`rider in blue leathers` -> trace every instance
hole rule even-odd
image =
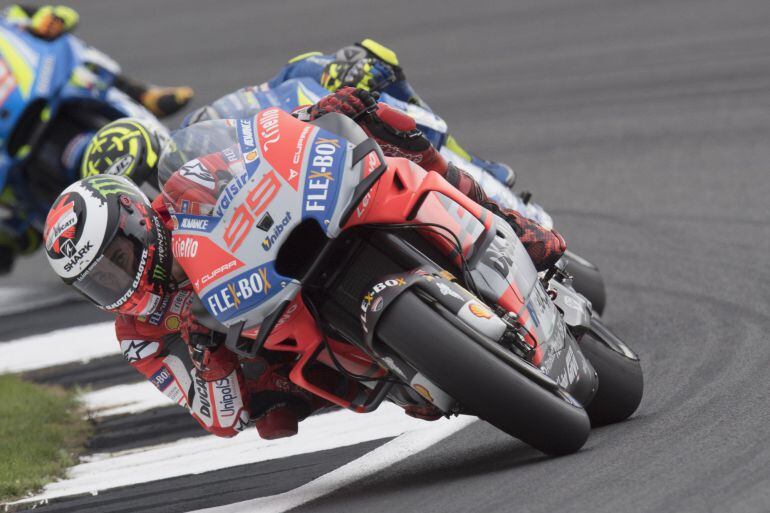
[[[30,193],[29,179],[15,171],[14,176],[0,180],[0,276],[10,271],[17,256],[35,251],[40,243],[40,231],[30,217],[29,200],[22,200],[21,196],[33,196],[38,201],[45,203],[44,194]],[[74,30],[79,20],[79,14],[74,10],[65,6],[28,7],[17,5],[11,5],[0,12],[0,19],[5,26],[25,31],[43,41],[55,41],[61,36]],[[194,93],[187,87],[159,87],[145,84],[126,76],[115,70],[105,68],[105,73],[112,77],[112,85],[156,116],[161,118],[176,112],[188,103]],[[85,148],[93,133],[87,133],[62,142],[59,155],[50,155],[51,160],[56,162],[72,176],[66,182],[74,180],[80,168],[80,162]],[[9,65],[16,57],[12,52],[20,50],[12,46],[14,39],[9,37],[0,51],[0,63],[5,79],[0,75],[0,105],[4,113],[8,106],[3,103],[8,98],[7,91],[14,80],[7,76]],[[60,183],[52,177],[51,184]],[[99,67],[98,63],[88,63],[92,66]]]

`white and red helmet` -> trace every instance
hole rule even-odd
[[[133,182],[121,176],[99,175],[86,178],[72,184],[59,195],[48,214],[43,235],[49,264],[65,283],[72,286],[102,309],[134,315],[149,315],[156,309],[169,286],[172,260],[170,249],[170,235],[147,198]]]

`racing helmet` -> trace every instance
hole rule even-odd
[[[102,174],[124,176],[129,178],[140,185],[155,171],[163,145],[167,137],[148,122],[134,118],[122,118],[106,125],[95,133],[85,151],[81,166],[81,178]]]
[[[46,254],[50,265],[60,278],[102,309],[136,316],[152,314],[161,302],[163,295],[171,290],[171,268],[170,233],[138,186],[124,176],[98,175],[79,180],[67,187],[55,201],[47,217],[43,234]]]

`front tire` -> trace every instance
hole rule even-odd
[[[560,455],[575,452],[583,446],[591,429],[586,411],[539,385],[489,351],[467,333],[442,315],[439,305],[430,305],[411,291],[405,291],[387,308],[377,325],[377,339],[391,348],[440,388],[460,403],[462,407],[498,428],[547,454]]]
[[[594,318],[591,322],[591,328],[578,342],[581,350],[591,363],[598,375],[598,390],[586,408],[593,427],[615,423],[626,419],[634,413],[640,404],[643,393],[643,376],[640,361],[632,351],[600,321]]]

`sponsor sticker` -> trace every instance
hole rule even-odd
[[[462,296],[445,283],[440,281],[436,281],[434,282],[442,295],[447,296],[447,295],[453,297],[457,299],[464,300]]]
[[[428,389],[423,385],[417,383],[413,383],[412,388],[419,393],[419,394],[432,403],[433,402],[433,398]]]
[[[242,311],[247,311],[263,302],[273,294],[273,287],[272,282],[275,277],[267,266],[247,271],[228,281],[223,285],[217,287],[202,298],[209,311],[221,320],[228,320]]]
[[[279,142],[281,138],[280,122],[279,124],[281,110],[277,108],[272,108],[261,112],[258,117],[259,133],[262,151],[266,152],[269,151],[269,147]]]
[[[214,210],[214,216],[221,217],[231,204],[234,197],[241,191],[243,187],[248,181],[251,176],[247,173],[243,173],[229,182],[220,194],[217,204]]]
[[[194,159],[183,166],[179,171],[180,175],[193,182],[210,190],[214,190],[215,186],[215,179],[211,174],[198,159]]]
[[[271,234],[268,235],[262,242],[262,246],[266,251],[270,250],[281,235],[291,222],[291,212],[286,212],[284,218],[280,222],[276,224]]]
[[[164,324],[166,328],[170,331],[177,331],[181,325],[181,321],[179,315],[169,315],[165,320]]]
[[[307,174],[305,184],[303,212],[324,219],[328,218],[333,210],[336,202],[337,179],[339,175],[339,170],[344,160],[345,151],[343,147],[344,141],[330,133],[322,131],[313,142],[308,160]]]
[[[214,382],[214,400],[217,416],[222,424],[224,425],[223,421],[229,418],[232,424],[236,421],[235,414],[242,408],[243,404],[235,372],[224,378]]]
[[[183,229],[206,232],[211,231],[211,224],[213,224],[211,219],[205,217],[189,216],[177,216],[177,218],[179,228]]]
[[[65,271],[70,272],[89,252],[94,247],[91,241],[87,241],[84,246],[76,250],[74,243],[70,240],[66,240],[62,245],[62,252],[67,256],[71,257],[64,265]]]
[[[168,307],[169,301],[170,301],[169,296],[165,296],[162,300],[159,308],[158,308],[151,314],[147,320],[148,323],[154,326],[158,326],[160,323]]]
[[[190,298],[192,294],[190,291],[180,291],[175,294],[171,305],[169,309],[170,312],[176,314],[180,314],[187,302],[188,298]]]
[[[158,350],[159,345],[157,342],[141,340],[122,340],[120,343],[122,354],[129,363],[135,362],[152,355]]]
[[[150,381],[161,391],[165,391],[167,387],[172,384],[174,379],[170,370],[164,364],[158,371],[151,376]]]
[[[58,245],[61,239],[70,240],[74,239],[78,217],[74,210],[75,205],[74,201],[67,201],[66,195],[51,211],[48,217],[50,227],[46,237],[46,249],[50,251],[54,250],[58,251]]]
[[[364,165],[363,170],[363,177],[369,176],[377,167],[381,165],[381,162],[378,155],[377,155],[376,151],[372,151],[364,157],[363,161]]]
[[[236,124],[236,128],[241,154],[246,170],[244,183],[249,178],[254,175],[260,164],[260,157],[258,149],[256,145],[256,136],[254,119],[242,119]]]
[[[209,390],[209,383],[197,376],[197,371],[194,380],[194,390],[195,394],[192,405],[192,410],[206,426],[212,426],[213,422],[211,410],[211,402]]]
[[[477,317],[484,319],[492,319],[492,313],[484,306],[479,303],[472,302],[468,304],[470,312]]]
[[[183,235],[173,236],[172,251],[175,258],[180,259],[195,258],[197,255],[199,244],[197,238]]]
[[[124,175],[126,171],[131,168],[135,160],[133,156],[129,154],[125,154],[117,158],[110,167],[108,167],[104,174],[117,175]]]
[[[364,297],[360,306],[361,311],[360,316],[360,320],[364,331],[368,332],[366,325],[368,312],[379,312],[383,307],[384,300],[378,295],[388,288],[393,287],[398,287],[406,285],[406,279],[399,277],[397,278],[386,280],[375,285]]]

